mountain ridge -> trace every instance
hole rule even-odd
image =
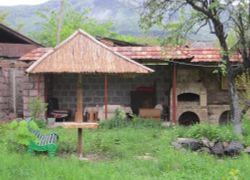
[[[91,10],[90,16],[97,19],[100,22],[109,21],[113,22],[114,31],[121,34],[139,36],[143,34],[139,26],[139,19],[138,4],[134,3],[138,1],[126,0],[89,0],[85,1],[79,0],[68,0],[74,9],[80,12],[87,8]],[[39,5],[32,5],[6,6],[0,6],[0,11],[6,11],[10,15],[6,18],[11,27],[17,27],[20,23],[25,25],[21,28],[21,33],[28,34],[33,31],[37,30],[35,23],[41,20],[36,14],[37,11],[45,12],[59,9],[60,4],[60,0],[51,0]],[[194,39],[200,41],[206,41],[212,37],[206,29],[201,32],[199,36],[195,35],[189,36]],[[154,29],[149,32],[150,35],[157,36],[161,36],[162,32],[158,29]]]

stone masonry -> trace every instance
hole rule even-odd
[[[7,69],[3,68],[0,68],[0,90],[1,94],[0,99],[0,119],[3,120],[7,119],[7,117],[9,113],[9,104],[8,104],[10,96],[8,90],[8,73]]]
[[[29,109],[28,106],[29,102],[32,98],[39,97],[44,100],[45,100],[44,97],[44,75],[28,75],[30,76],[25,76],[25,78],[23,82],[23,111],[24,117],[29,117],[30,115]]]
[[[212,68],[199,68],[183,66],[179,66],[177,70],[177,95],[184,93],[193,93],[199,96],[199,103],[193,102],[178,102],[176,96],[177,106],[177,119],[184,113],[189,111],[194,113],[198,116],[200,121],[207,121],[213,123],[219,123],[220,118],[223,113],[229,110],[229,99],[227,90],[222,90],[221,85],[221,78],[219,74],[214,74]],[[170,108],[170,112],[172,115],[172,108]]]
[[[152,86],[156,80],[157,86],[156,84],[157,95],[157,101],[160,102],[163,98],[167,106],[168,104],[168,96],[170,85],[170,80],[169,69],[165,66],[161,66],[163,67],[158,67],[156,72],[152,74],[146,75],[124,76],[120,75],[108,75],[108,104],[117,105],[123,105],[130,106],[130,91],[135,90],[139,86]],[[74,113],[76,104],[76,84],[77,76],[72,74],[62,74],[58,75],[53,75],[53,88],[52,96],[58,99],[60,109],[71,109]],[[84,96],[83,103],[85,107],[98,105],[101,106],[104,104],[104,75],[87,75],[83,75],[83,90]]]

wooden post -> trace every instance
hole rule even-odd
[[[15,116],[17,116],[17,108],[16,97],[17,99],[16,90],[16,84],[17,86],[16,81],[16,69],[14,68],[12,72],[12,84],[13,88],[12,86],[13,94],[13,108]]]
[[[80,123],[83,122],[83,93],[82,80],[82,76],[80,73],[78,76],[77,86],[76,95],[77,100],[76,98],[76,104],[77,102],[76,106],[75,121],[76,122]]]
[[[172,85],[172,121],[175,125],[176,123],[176,64],[173,64],[173,70]]]
[[[78,139],[77,152],[79,156],[79,158],[82,158],[83,156],[83,136],[82,138],[83,135],[82,130],[83,132],[82,128],[78,128]]]
[[[108,97],[108,82],[107,75],[105,75],[104,90],[104,99],[105,113],[105,119],[107,119],[107,111]]]
[[[41,78],[40,80],[41,77],[39,73],[38,78],[38,82],[37,80],[38,84],[37,88],[38,92],[38,97],[40,97],[40,88]]]

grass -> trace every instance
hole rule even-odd
[[[13,151],[8,150],[6,140],[12,134],[7,130],[0,126],[0,133],[1,137],[0,142],[1,151],[0,158],[0,179],[16,179],[35,180],[46,179],[61,180],[68,179],[72,180],[77,179],[96,179],[100,180],[115,179],[134,179],[138,180],[157,179],[184,179],[201,180],[212,179],[214,180],[239,178],[237,179],[248,179],[250,176],[250,156],[245,154],[235,158],[227,158],[219,159],[209,154],[175,150],[171,145],[172,140],[178,136],[180,129],[186,132],[186,129],[178,128],[161,128],[158,126],[130,126],[121,128],[84,130],[84,149],[86,154],[96,154],[106,158],[90,161],[79,161],[75,154],[76,138],[76,130],[72,130],[59,128],[55,129],[45,129],[44,132],[50,132],[54,131],[59,134],[60,138],[59,143],[59,155],[54,158],[50,158],[44,155],[30,155],[23,151]],[[148,160],[137,157],[146,155],[153,158]]]

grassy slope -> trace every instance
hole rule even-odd
[[[219,159],[207,154],[195,153],[184,151],[178,151],[173,149],[170,144],[172,140],[177,134],[175,129],[143,128],[126,128],[106,130],[101,129],[97,130],[85,130],[84,136],[85,142],[85,150],[87,154],[95,153],[104,154],[107,158],[106,160],[94,161],[80,161],[73,155],[67,154],[51,159],[46,156],[40,155],[33,156],[26,153],[11,153],[5,148],[6,146],[2,140],[11,133],[0,129],[1,138],[0,145],[2,150],[0,156],[0,179],[61,179],[116,179],[205,179],[221,179],[229,177],[230,171],[237,168],[239,171],[239,176],[246,180],[250,175],[250,157],[247,155],[242,155],[238,158],[232,159]],[[54,129],[60,136],[60,152],[72,151],[75,147],[76,139],[76,131],[72,130]],[[136,157],[145,155],[145,153],[149,153],[155,160],[143,160]]]

